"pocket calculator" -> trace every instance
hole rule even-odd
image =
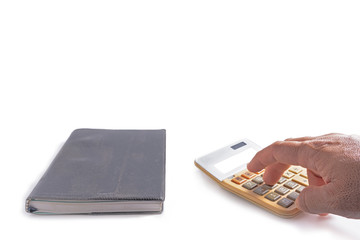
[[[308,186],[308,179],[306,169],[299,166],[290,166],[284,173],[276,185],[269,185],[265,184],[262,177],[264,170],[257,172],[251,172],[246,169],[246,165],[255,155],[257,151],[261,150],[261,147],[247,139],[243,139],[206,155],[195,160],[195,165],[214,180],[222,187],[231,192],[279,216],[287,218],[293,217],[301,212],[294,204],[296,199],[304,188]]]

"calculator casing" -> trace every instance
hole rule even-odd
[[[227,190],[259,206],[272,213],[284,218],[289,218],[293,217],[297,215],[301,212],[294,204],[287,208],[282,207],[277,204],[266,199],[262,196],[257,195],[250,190],[243,188],[239,185],[231,181],[232,177],[239,175],[243,172],[247,171],[246,165],[252,159],[249,159],[245,162],[232,169],[228,172],[224,173],[216,169],[215,165],[235,155],[240,154],[247,149],[251,148],[257,152],[262,149],[261,147],[248,139],[243,139],[196,159],[194,162],[196,167],[197,167],[210,177],[222,187]],[[231,148],[242,142],[246,143],[246,145],[236,149]]]

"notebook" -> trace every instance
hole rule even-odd
[[[157,130],[117,130],[95,129],[78,129],[73,131],[53,161],[26,200],[25,208],[27,212],[38,214],[80,214],[103,213],[136,213],[153,212],[158,213],[162,212],[165,195],[165,153],[166,133],[165,129]]]

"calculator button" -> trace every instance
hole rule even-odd
[[[286,197],[294,201],[296,200],[296,199],[299,195],[299,193],[295,192],[293,192],[291,193]]]
[[[262,196],[263,195],[267,193],[268,191],[269,193],[269,189],[267,188],[263,185],[262,186],[258,186],[253,192],[257,194]]]
[[[300,187],[296,189],[296,192],[300,193],[305,187],[304,186],[300,186]]]
[[[249,181],[245,183],[241,186],[249,190],[251,190],[257,186],[257,184],[253,182]]]
[[[278,185],[277,184],[273,185],[270,185],[267,184],[263,185],[263,186],[269,189],[270,190],[271,190],[277,187]]]
[[[297,187],[298,185],[298,184],[292,181],[288,181],[288,182],[284,184],[284,186],[290,189],[293,189]]]
[[[295,202],[287,198],[283,198],[277,202],[277,204],[285,208],[287,208],[291,206],[291,205]]]
[[[262,176],[258,176],[253,179],[251,180],[254,182],[258,184],[262,184],[264,182]]]
[[[265,169],[262,170],[258,172],[254,172],[257,174],[261,174],[264,173]]]
[[[250,179],[254,177],[255,175],[256,177],[256,174],[248,171],[244,172],[241,176],[245,178]]]
[[[292,181],[296,182],[302,185],[307,186],[309,185],[308,179],[300,176],[296,176],[292,178]]]
[[[307,171],[304,171],[299,175],[305,178],[308,178]]]
[[[282,195],[284,195],[290,191],[289,189],[283,186],[281,186],[279,187],[274,191]]]
[[[286,181],[287,179],[288,178],[281,177],[278,182],[280,184]]]
[[[270,193],[264,197],[272,201],[274,201],[278,200],[281,196],[278,194],[274,192],[272,192]]]
[[[296,174],[300,173],[303,169],[303,168],[297,166],[293,166],[288,169],[291,173],[292,172]]]
[[[288,179],[294,176],[295,174],[289,171],[287,171],[283,173],[283,177],[288,178]]]
[[[236,177],[231,180],[231,181],[237,184],[240,184],[246,181],[246,179],[240,177]]]

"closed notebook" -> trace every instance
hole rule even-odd
[[[165,130],[115,130],[93,129],[77,129],[71,134],[47,170],[26,200],[26,212],[38,214],[77,214],[100,213],[125,213],[148,212],[162,212],[165,193]]]

